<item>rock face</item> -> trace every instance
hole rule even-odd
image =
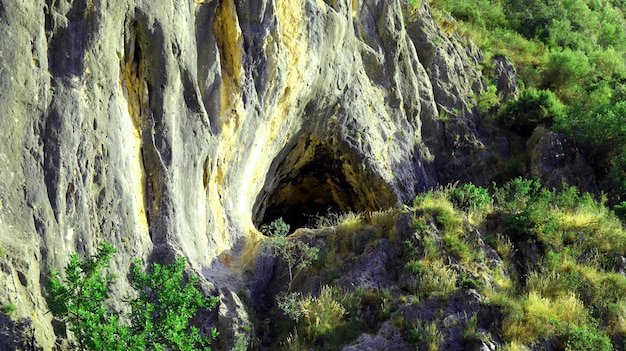
[[[548,130],[542,127],[537,127],[527,142],[527,147],[530,158],[529,170],[532,177],[541,181],[546,187],[555,188],[559,188],[565,183],[576,186],[579,189],[586,192],[594,192],[598,190],[594,188],[595,180],[595,175],[593,170],[585,160],[574,143],[568,140],[562,135]]]
[[[55,337],[43,295],[48,270],[63,268],[71,251],[90,255],[101,240],[111,242],[118,250],[111,268],[124,273],[135,256],[165,262],[177,254],[185,255],[192,269],[221,289],[237,289],[238,259],[259,236],[255,226],[281,216],[292,225],[305,225],[309,216],[329,211],[365,211],[393,206],[440,182],[473,177],[468,159],[480,160],[485,150],[479,136],[480,122],[473,99],[484,87],[477,64],[480,55],[477,48],[439,30],[426,3],[411,15],[407,4],[399,0],[214,1],[206,0],[160,1],[126,0],[0,0],[0,247],[6,252],[0,258],[0,302],[17,305],[16,318],[31,318],[37,340],[46,351],[53,348]],[[126,288],[122,277],[114,296],[123,297]]]

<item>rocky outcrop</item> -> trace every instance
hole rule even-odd
[[[492,59],[492,63],[494,64],[494,71],[496,79],[496,86],[498,94],[502,100],[507,101],[518,96],[519,92],[519,86],[517,76],[517,71],[509,59],[504,56],[497,56]]]
[[[596,192],[594,184],[596,184],[594,171],[582,155],[574,143],[568,140],[563,135],[548,130],[542,127],[537,127],[529,139],[526,144],[530,158],[529,170],[532,177],[539,180],[548,188],[560,188],[564,183],[575,186],[582,191],[587,192]]]
[[[238,289],[239,262],[259,236],[255,226],[281,216],[294,225],[304,225],[309,216],[328,211],[365,211],[388,207],[413,197],[416,192],[453,179],[471,178],[467,160],[480,160],[484,148],[479,135],[480,121],[471,98],[484,88],[476,64],[481,56],[475,47],[439,30],[426,4],[410,17],[407,4],[400,0],[274,1],[197,0],[177,1],[99,0],[0,0],[0,177],[1,275],[0,302],[17,305],[16,318],[31,318],[37,340],[47,350],[52,348],[55,338],[43,296],[48,271],[64,267],[70,252],[93,253],[98,242],[110,241],[118,250],[111,268],[124,273],[134,257],[165,261],[180,253],[188,259],[191,269],[202,274],[210,284],[206,288]],[[126,287],[122,274],[115,296],[124,296]]]

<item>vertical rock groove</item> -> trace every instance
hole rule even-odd
[[[369,211],[396,205],[443,179],[469,177],[463,158],[455,156],[456,147],[468,150],[479,141],[479,116],[469,108],[482,85],[480,74],[465,63],[478,60],[477,50],[468,50],[455,38],[444,37],[445,49],[433,44],[444,35],[430,16],[427,3],[418,10],[419,22],[405,23],[406,2],[398,0],[218,0],[147,1],[143,0],[0,0],[0,141],[0,198],[0,247],[6,251],[8,268],[19,268],[20,276],[5,274],[8,288],[0,289],[0,301],[18,294],[19,317],[36,316],[39,342],[48,350],[55,344],[41,289],[51,268],[62,269],[71,251],[90,255],[101,241],[110,241],[118,250],[113,267],[126,269],[134,257],[164,261],[176,254],[184,254],[193,270],[204,273],[206,286],[237,290],[238,257],[259,238],[255,226],[283,215],[296,226],[305,225],[308,216],[333,211]],[[444,127],[437,113],[456,109],[463,111]],[[221,266],[218,257],[228,254],[234,257],[229,267]],[[457,134],[463,135],[463,145],[446,145]],[[115,298],[124,297],[124,277]],[[18,257],[32,257],[27,266]],[[481,159],[481,149],[470,157]]]

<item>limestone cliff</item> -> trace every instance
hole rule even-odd
[[[304,225],[312,215],[334,211],[364,211],[392,207],[413,197],[418,191],[457,179],[491,180],[484,166],[486,152],[480,137],[480,119],[473,100],[484,88],[478,64],[481,55],[473,45],[443,32],[434,21],[427,4],[413,11],[402,0],[240,0],[192,0],[170,1],[134,0],[0,0],[0,246],[5,252],[0,259],[0,302],[17,305],[16,318],[32,318],[37,340],[48,351],[56,341],[42,293],[49,269],[64,267],[70,252],[93,253],[98,242],[109,241],[119,249],[112,268],[125,271],[133,257],[164,261],[178,252],[216,288],[237,288],[238,257],[259,238],[258,225],[281,216],[295,226]]]

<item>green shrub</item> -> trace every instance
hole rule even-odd
[[[619,102],[605,104],[591,111],[587,111],[583,109],[572,109],[571,118],[564,119],[556,126],[558,130],[573,138],[588,155],[593,167],[597,170],[601,178],[602,189],[610,195],[613,203],[618,203],[624,200],[620,199],[626,191],[626,185],[624,181],[626,177],[626,128],[622,127],[626,124],[626,101],[617,101]]]
[[[275,220],[268,224],[261,225],[260,230],[264,235],[272,237],[286,237],[289,233],[290,229],[290,225],[285,222],[282,217]]]
[[[131,286],[140,294],[129,302],[132,309],[131,316],[132,326],[131,333],[140,336],[142,348],[145,344],[146,349],[160,349],[164,347],[169,347],[179,350],[194,350],[196,345],[207,346],[217,334],[213,328],[211,336],[207,337],[202,336],[198,328],[189,324],[190,319],[194,317],[199,308],[213,309],[217,302],[217,298],[204,298],[203,293],[196,288],[200,278],[192,274],[186,283],[183,275],[186,261],[180,255],[174,263],[167,265],[153,263],[147,273],[142,273],[143,262],[135,259],[135,264],[131,267],[130,278]]]
[[[562,19],[566,17],[566,12],[561,0],[509,0],[505,2],[505,13],[512,28],[529,39],[535,38],[546,40],[550,34],[549,29],[552,21]]]
[[[584,84],[586,79],[590,77],[592,69],[588,56],[583,51],[576,51],[569,49],[551,49],[547,55],[545,65],[541,68],[542,76],[542,80],[541,87],[560,92],[562,98],[565,90],[571,90],[573,86]]]
[[[11,314],[16,311],[17,308],[15,304],[11,303],[6,303],[8,304],[4,304],[0,307],[0,311],[1,311],[6,314]]]
[[[61,280],[60,273],[52,270],[52,277],[48,285],[48,305],[54,316],[68,323],[77,343],[74,349],[83,350],[109,349],[115,350],[124,348],[127,343],[134,346],[139,341],[129,340],[130,328],[119,323],[119,314],[109,310],[103,302],[109,297],[108,285],[112,280],[112,276],[102,273],[108,267],[108,262],[115,250],[111,244],[104,244],[99,247],[96,255],[84,261],[75,253],[70,256],[70,261],[65,269],[65,280]]]
[[[500,187],[495,187],[494,194],[494,198],[500,209],[510,213],[519,212],[525,208],[531,200],[537,197],[541,190],[541,186],[539,182],[535,180],[526,179],[519,177],[506,183]]]
[[[306,332],[310,340],[315,340],[319,337],[331,333],[343,323],[347,311],[340,303],[340,297],[338,293],[328,286],[324,286],[321,291],[319,297],[309,297],[300,301],[300,307],[302,311],[303,320]]]
[[[457,288],[457,282],[459,278],[458,273],[447,266],[440,260],[440,259],[431,261],[424,260],[420,261],[410,261],[405,265],[405,269],[412,274],[411,280],[413,285],[412,288],[413,292],[419,294],[423,299],[432,296],[446,296]]]
[[[69,262],[65,269],[65,279],[62,280],[59,272],[53,271],[48,286],[47,302],[51,312],[58,318],[68,323],[77,343],[74,348],[80,350],[162,350],[169,348],[180,350],[195,350],[197,346],[206,346],[202,349],[209,350],[208,345],[217,335],[216,329],[211,329],[211,336],[202,336],[197,328],[189,324],[189,319],[195,315],[198,308],[214,308],[217,298],[204,298],[202,294],[196,287],[198,280],[197,276],[190,276],[188,282],[184,282],[183,273],[185,266],[184,258],[179,257],[175,263],[165,266],[153,264],[149,273],[142,273],[140,268],[141,262],[137,260],[131,268],[130,278],[131,286],[138,292],[138,296],[124,300],[130,304],[131,311],[128,317],[132,325],[121,324],[122,314],[107,307],[105,300],[109,298],[109,286],[112,282],[112,276],[103,272],[109,267],[108,263],[115,250],[112,245],[105,243],[98,248],[96,255],[83,261],[77,254],[72,254]]]
[[[493,201],[488,189],[468,183],[461,186],[453,188],[449,193],[450,201],[457,207],[465,211],[469,210],[484,211],[488,210],[491,206]]]
[[[562,332],[561,338],[565,340],[565,351],[585,351],[589,350],[602,351],[609,351],[613,350],[609,337],[605,334],[595,328],[581,327],[567,325]]]
[[[495,110],[496,107],[500,104],[500,100],[497,94],[497,87],[492,84],[488,86],[488,90],[481,93],[477,100],[477,107],[479,112],[484,115],[488,114]]]
[[[508,101],[497,117],[499,123],[506,128],[521,134],[527,136],[539,125],[543,125],[549,127],[557,120],[563,120],[566,113],[566,108],[558,99],[555,94],[548,90],[539,90],[532,88],[522,90],[517,99]]]

